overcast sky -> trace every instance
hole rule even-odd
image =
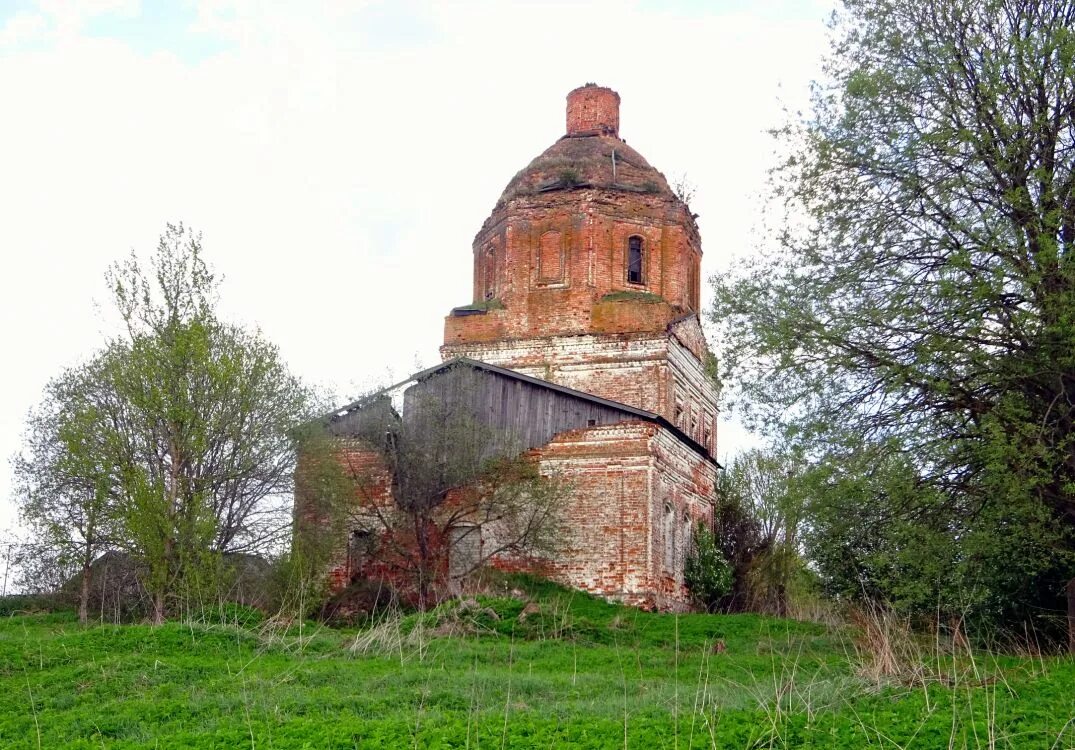
[[[447,310],[471,300],[471,241],[510,177],[564,133],[565,94],[591,80],[621,93],[621,135],[670,179],[683,174],[696,186],[706,276],[751,249],[773,144],[764,131],[781,121],[781,107],[803,107],[823,49],[830,3],[817,0],[697,0],[693,2],[307,2],[80,0],[0,1],[0,315],[5,339],[0,402],[0,531],[15,523],[9,458],[18,448],[25,415],[49,378],[91,354],[109,332],[103,271],[132,249],[148,255],[169,220],[201,230],[207,259],[222,277],[222,311],[226,318],[261,328],[297,374],[346,398],[369,386],[435,363]],[[723,457],[746,440],[733,424],[719,434]]]

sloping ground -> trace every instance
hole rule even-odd
[[[870,682],[857,674],[852,634],[815,625],[750,616],[654,615],[614,606],[549,585],[534,584],[525,597],[485,598],[452,603],[431,614],[389,618],[372,628],[348,632],[293,626],[218,623],[79,627],[69,615],[22,615],[0,619],[0,748],[325,748],[384,747],[791,748],[1065,748],[1075,746],[1075,729],[1067,726],[1075,708],[1075,666],[1070,659],[979,655],[937,658],[913,684]]]

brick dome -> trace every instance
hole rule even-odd
[[[610,89],[589,84],[567,94],[567,133],[512,178],[499,199],[498,206],[520,195],[584,188],[591,188],[662,195],[678,201],[663,175],[653,167],[636,151],[619,138],[619,95]]]
[[[701,244],[697,226],[689,207],[671,190],[665,177],[619,137],[619,95],[610,89],[589,84],[568,94],[566,113],[567,133],[512,179],[473,240],[473,304],[455,308],[446,320],[445,351],[492,341],[524,340],[534,337],[664,333],[671,321],[699,309]]]

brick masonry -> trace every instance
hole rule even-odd
[[[568,94],[566,125],[568,135],[576,135],[581,133],[596,132],[617,136],[619,127],[619,111],[620,97],[614,90],[589,84],[574,90]]]
[[[543,569],[568,585],[645,608],[668,610],[686,609],[689,600],[683,584],[683,565],[693,525],[712,522],[712,501],[717,469],[667,430],[646,422],[631,422],[566,432],[535,453],[544,472],[562,477],[572,486],[572,500],[562,520],[564,544],[554,560],[544,561]]]
[[[446,317],[442,358],[466,356],[658,414],[697,441],[692,447],[674,431],[653,422],[633,421],[569,430],[529,454],[546,473],[562,476],[573,489],[563,522],[563,548],[552,560],[497,559],[494,563],[509,569],[537,569],[575,587],[640,606],[668,610],[685,609],[690,601],[683,583],[683,564],[694,525],[712,521],[716,473],[718,395],[708,367],[710,356],[699,321],[701,241],[694,216],[661,174],[619,137],[619,94],[591,83],[568,94],[565,135],[513,177],[473,241],[473,299]]]
[[[660,414],[716,455],[718,395],[707,365],[711,357],[698,319],[701,239],[690,208],[670,189],[665,178],[619,137],[619,95],[607,88],[586,85],[567,95],[567,134],[512,179],[473,242],[473,309],[453,311],[446,319],[442,356],[478,359]],[[580,588],[645,606],[678,609],[687,603],[682,577],[690,524],[711,521],[716,465],[700,457],[669,431],[642,424],[626,427],[603,427],[560,435],[539,454],[542,464],[558,471],[576,486],[565,538],[571,542],[554,568],[561,579]],[[641,239],[641,279],[632,279],[629,272],[632,237]]]
[[[659,331],[612,334],[563,335],[446,345],[441,349],[445,359],[463,356],[516,370],[525,374],[650,411],[664,417],[716,454],[718,397],[702,358],[708,354],[697,318],[689,317]]]
[[[445,333],[445,344],[556,334],[578,334],[598,330],[621,332],[661,329],[684,312],[698,310],[698,279],[701,254],[697,230],[688,208],[668,190],[651,193],[617,190],[595,185],[587,187],[565,187],[511,196],[491,216],[474,242],[474,304],[495,300],[504,308],[477,315],[448,316]],[[629,242],[634,236],[642,239],[642,278],[637,284],[628,279]]]

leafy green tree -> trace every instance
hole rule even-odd
[[[819,461],[803,478],[810,489],[808,510],[810,523],[804,535],[805,547],[818,569],[826,592],[839,598],[885,601],[905,611],[928,613],[938,608],[949,612],[962,603],[961,597],[971,597],[959,575],[957,547],[952,543],[952,518],[940,495],[927,496],[925,488],[920,487],[915,467],[902,458],[866,444],[838,459]]]
[[[737,383],[756,420],[812,446],[812,455],[845,459],[861,444],[914,468],[914,496],[887,511],[911,520],[941,504],[948,523],[935,525],[969,566],[977,559],[958,530],[975,517],[993,519],[978,529],[998,549],[1015,519],[1050,517],[1032,525],[1036,569],[1054,571],[1034,592],[1006,587],[1003,568],[977,571],[984,584],[1011,604],[1057,606],[1063,577],[1072,576],[1070,529],[1075,521],[1075,244],[1075,4],[1067,0],[845,0],[836,21],[825,81],[816,88],[812,117],[781,132],[790,155],[773,180],[788,220],[776,237],[783,251],[717,279],[714,320],[723,327],[725,382]]]
[[[786,616],[790,593],[803,566],[800,550],[800,533],[803,520],[803,498],[799,481],[803,462],[787,449],[753,449],[736,456],[719,478],[716,531],[723,550],[733,569],[733,584],[721,606],[732,611],[755,611]]]
[[[154,621],[162,622],[175,591],[194,592],[209,583],[220,553],[257,548],[285,536],[288,520],[285,503],[292,486],[295,441],[291,429],[311,416],[311,393],[284,367],[277,350],[259,334],[222,322],[215,313],[217,284],[202,259],[200,238],[182,227],[169,225],[147,270],[133,256],[113,267],[107,277],[126,333],[109,342],[88,368],[67,371],[48,389],[37,419],[30,422],[30,444],[40,465],[69,480],[73,494],[61,495],[50,485],[30,496],[36,516],[58,517],[39,510],[57,502],[67,509],[106,508],[114,544],[132,552],[147,568]],[[65,534],[77,530],[61,519]]]
[[[68,369],[47,384],[45,400],[28,415],[23,449],[14,459],[17,500],[21,518],[37,539],[37,555],[44,555],[61,568],[75,567],[79,573],[78,613],[81,622],[87,622],[92,563],[98,554],[117,542],[116,476],[108,462],[111,447],[107,431],[99,429],[110,393],[104,384],[110,353],[105,351],[86,364]]]
[[[802,476],[808,521],[803,542],[827,593],[845,600],[865,599],[884,602],[927,622],[939,616],[965,618],[975,627],[1032,619],[1040,590],[1062,577],[1055,551],[1048,546],[1055,538],[1055,518],[1047,507],[1026,497],[1020,502],[975,504],[975,512],[954,512],[950,498],[943,492],[921,482],[917,468],[909,459],[882,446],[866,444],[820,461]]]

